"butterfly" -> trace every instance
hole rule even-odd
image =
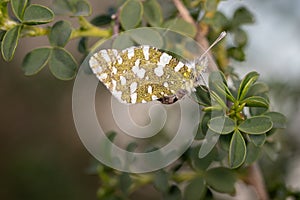
[[[216,41],[198,58],[191,62],[183,62],[169,54],[158,49],[147,45],[137,46],[133,46],[120,51],[115,49],[103,49],[93,54],[89,60],[90,67],[99,80],[107,87],[114,97],[122,103],[128,104],[145,103],[157,100],[164,104],[171,104],[182,98],[186,95],[190,95],[199,84],[203,70],[207,67],[207,60],[205,54],[220,40],[227,34],[223,31]]]

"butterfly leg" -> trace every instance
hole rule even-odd
[[[177,94],[161,97],[163,98],[156,99],[159,101],[163,104],[172,104],[176,102],[176,101],[181,99],[189,92],[186,90],[179,90],[175,93]]]
[[[160,101],[162,104],[171,104],[175,103],[178,99],[176,96],[177,95],[168,95],[170,96],[165,96],[156,100]]]

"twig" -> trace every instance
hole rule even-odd
[[[209,46],[209,44],[205,36],[206,36],[208,32],[208,28],[200,26],[200,24],[196,23],[194,19],[191,16],[188,10],[180,0],[173,0],[173,2],[179,12],[180,16],[187,22],[193,24],[197,31],[197,33],[195,39],[204,49],[207,49]]]
[[[257,163],[256,163],[249,166],[248,171],[246,182],[247,183],[250,185],[252,185],[255,189],[260,200],[269,200],[269,197],[267,192],[266,189],[263,177],[260,169]]]
[[[120,13],[120,7],[114,15],[112,15],[112,19],[114,20],[113,31],[113,37],[117,37],[119,33],[120,25],[119,17]]]
[[[174,5],[175,5],[179,12],[181,17],[186,21],[189,23],[194,24],[192,25],[196,26],[196,24],[194,20],[189,13],[189,11],[187,9],[180,0],[173,0]]]

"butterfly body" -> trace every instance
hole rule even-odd
[[[190,94],[194,89],[197,77],[195,77],[196,71],[195,64],[191,63],[190,64],[184,63],[172,56],[153,47],[143,45],[145,46],[131,47],[120,51],[113,49],[103,49],[93,55],[89,61],[90,66],[93,72],[97,77],[110,91],[120,102],[129,104],[142,103],[146,103],[154,100],[158,100],[165,104],[169,104],[173,103],[187,94]]]

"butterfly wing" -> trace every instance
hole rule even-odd
[[[137,103],[144,103],[169,96],[176,95],[181,90],[190,90],[193,86],[192,78],[193,74],[192,67],[186,65],[172,56],[153,47],[145,46],[138,47],[131,47],[119,52],[119,51],[112,49],[101,50],[93,55],[90,60],[90,66],[98,78],[120,102],[132,104]]]

